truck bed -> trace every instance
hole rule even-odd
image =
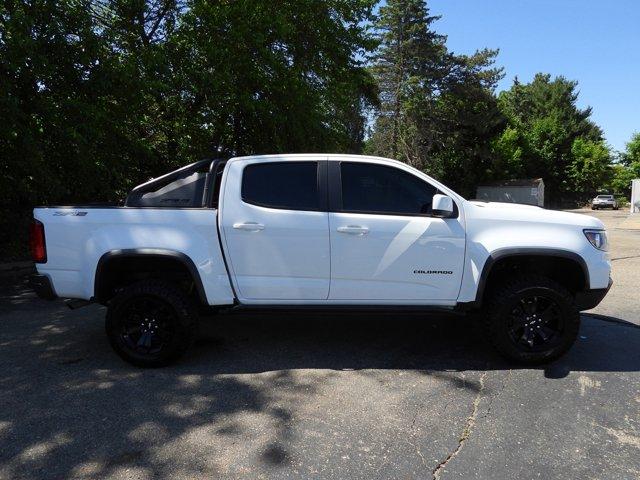
[[[78,298],[88,300],[93,299],[95,272],[102,256],[112,251],[141,249],[178,252],[188,255],[200,275],[209,305],[233,303],[233,296],[220,249],[217,225],[217,208],[168,208],[107,206],[89,205],[79,206],[41,207],[34,209],[34,218],[44,223],[48,258],[47,262],[37,266],[39,273],[49,276],[59,297]]]

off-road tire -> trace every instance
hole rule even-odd
[[[113,298],[108,306],[105,325],[106,332],[111,346],[122,359],[136,366],[149,368],[166,366],[174,362],[186,352],[193,342],[197,334],[198,316],[197,309],[192,300],[181,290],[176,286],[168,282],[150,279],[141,281],[126,287]],[[162,321],[171,335],[162,336],[168,338],[158,352],[148,353],[143,353],[128,344],[129,337],[123,333],[126,322],[130,322],[133,302],[139,302],[145,299],[149,305],[161,305],[162,313],[166,312]]]
[[[573,295],[565,288],[556,282],[544,276],[530,274],[511,277],[490,291],[483,317],[483,324],[485,336],[498,352],[508,359],[519,363],[532,365],[546,363],[558,358],[569,350],[575,341],[578,334],[580,323],[580,315],[575,305]],[[510,332],[514,324],[512,309],[519,302],[532,296],[554,302],[557,307],[555,311],[558,321],[562,320],[562,329],[548,346],[542,345],[535,350],[519,344],[513,339]],[[538,328],[534,326],[529,328]]]

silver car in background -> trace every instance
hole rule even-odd
[[[618,203],[613,195],[599,195],[592,200],[591,209],[594,210],[604,208],[611,208],[617,211],[618,207]]]

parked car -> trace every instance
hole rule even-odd
[[[406,164],[383,158],[345,155],[274,155],[200,161],[134,188],[122,207],[56,206],[35,208],[30,247],[39,272],[31,279],[35,289],[42,298],[69,297],[71,308],[93,301],[107,306],[106,331],[112,347],[125,360],[140,366],[164,366],[181,356],[193,342],[202,313],[283,307],[322,310],[375,308],[459,312],[480,312],[486,337],[506,358],[527,363],[542,363],[558,357],[568,350],[577,336],[581,311],[596,307],[611,286],[607,236],[602,222],[596,218],[524,205],[467,201],[444,185]]]
[[[605,208],[611,208],[617,210],[619,206],[617,201],[613,195],[599,195],[592,200],[591,209],[593,210]]]

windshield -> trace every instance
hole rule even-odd
[[[602,199],[611,199],[614,197],[611,195],[599,195],[595,198]]]

